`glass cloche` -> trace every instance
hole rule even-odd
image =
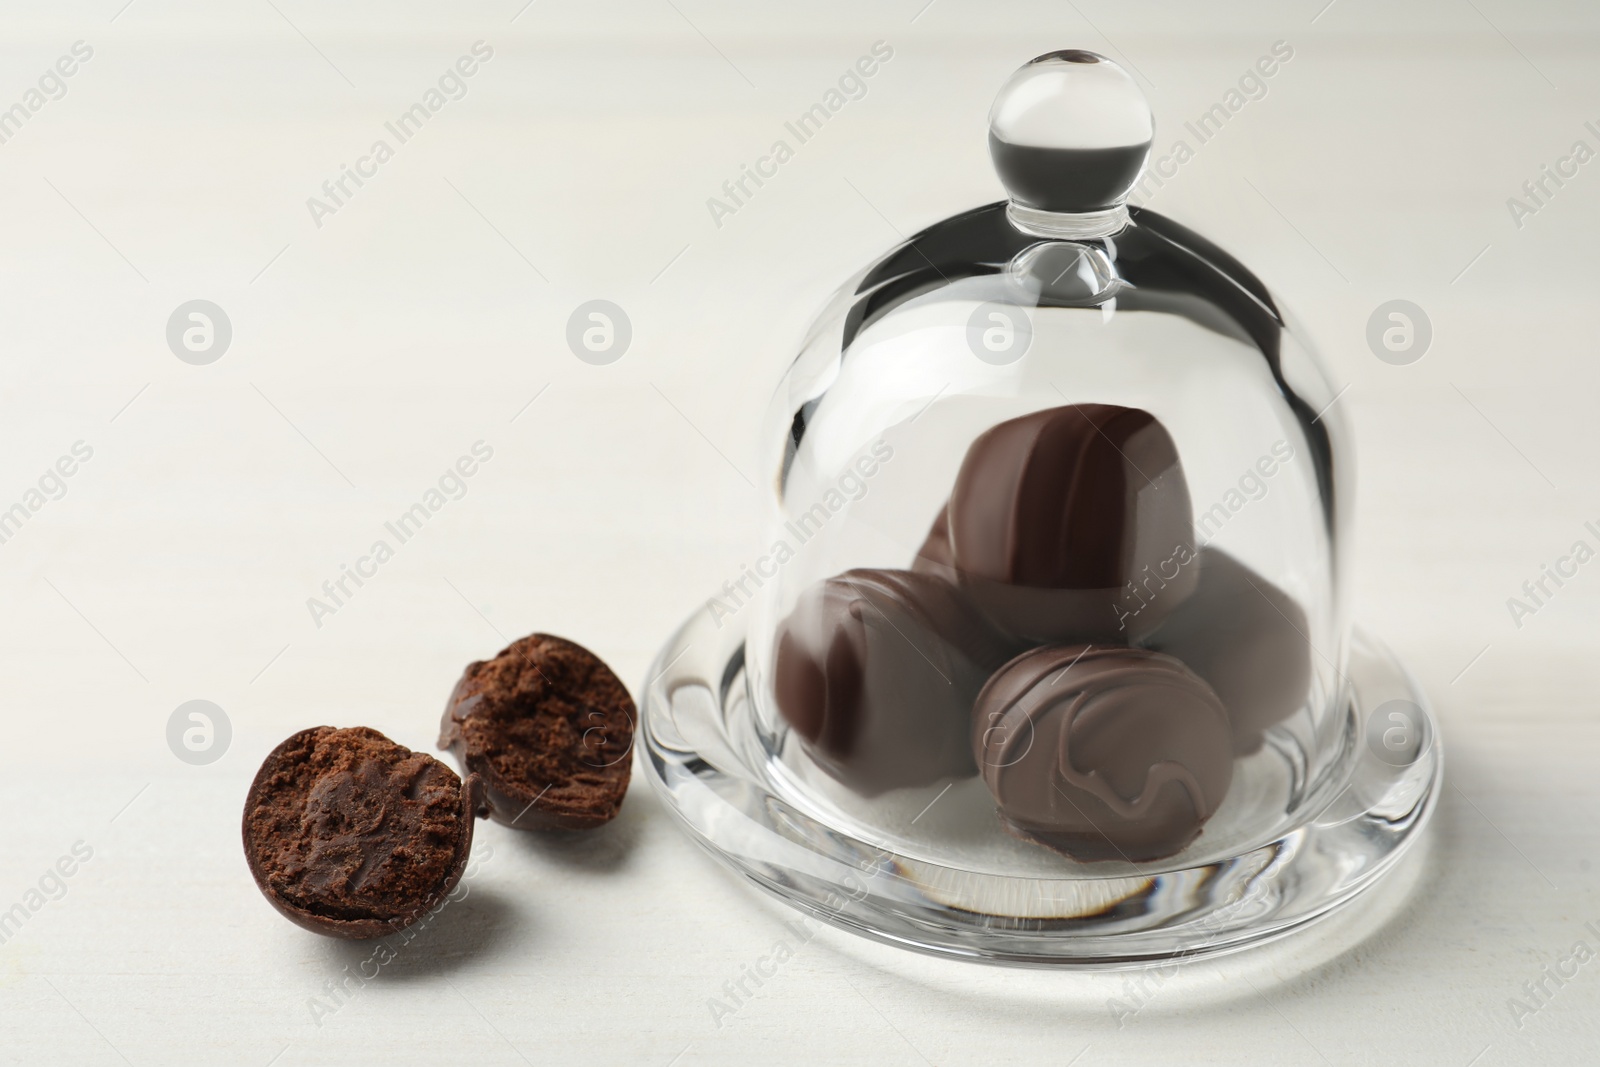
[[[811,329],[771,404],[766,462],[772,489],[762,554],[672,637],[652,671],[642,713],[648,775],[691,833],[714,854],[778,896],[830,922],[904,946],[995,961],[1109,963],[1222,951],[1276,936],[1349,900],[1389,870],[1432,812],[1441,755],[1425,699],[1381,646],[1348,625],[1341,595],[1350,470],[1333,388],[1274,296],[1245,266],[1193,230],[1125,202],[1144,169],[1154,126],[1145,98],[1121,67],[1090,51],[1059,51],[1031,60],[1004,84],[989,115],[989,150],[1009,199],[942,220],[891,250],[841,287]]]

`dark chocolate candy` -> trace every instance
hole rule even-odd
[[[547,634],[534,634],[515,641],[491,660],[470,663],[450,696],[441,722],[440,747],[452,750],[464,770],[483,776],[492,819],[520,829],[585,829],[601,825],[617,815],[629,783],[636,708],[625,687],[603,661],[576,643]]]
[[[473,834],[474,816],[484,804],[480,780],[471,775],[464,784],[451,769],[430,755],[410,751],[371,729],[320,726],[298,732],[276,747],[265,759],[247,794],[242,829],[247,863],[258,886],[274,908],[302,927],[324,935],[353,939],[380,937],[405,928],[439,905],[458,883],[465,868]]]
[[[981,774],[1005,823],[1014,831],[1080,860],[1150,860],[1173,855],[1191,843],[1222,801],[1232,777],[1231,735],[1224,705],[1206,683],[1176,659],[1146,649],[1073,645],[1038,648],[1015,658],[994,674],[976,700],[972,739]]]
[[[805,590],[777,633],[773,685],[777,708],[805,743],[815,761],[836,778],[866,796],[975,773],[969,738],[972,702],[990,672],[1016,651],[1016,647],[994,631],[949,582],[908,571],[856,569],[828,579]]]
[[[1195,591],[1145,642],[1148,647],[1172,655],[1208,682],[1222,700],[1232,724],[1235,754],[1248,754],[1260,748],[1263,732],[1305,706],[1311,679],[1311,654],[1307,616],[1293,598],[1228,554],[1214,548],[1202,548],[1197,563],[1198,585]]]
[[[950,565],[974,603],[1001,629],[1019,639],[1035,642],[1096,641],[1127,644],[1150,633],[1195,586],[1192,513],[1185,476],[1170,434],[1148,411],[1096,403],[1049,408],[998,424],[974,440],[961,465],[947,508]]]

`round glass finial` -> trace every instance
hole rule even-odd
[[[1043,236],[1073,238],[1109,236],[1127,225],[1125,201],[1142,174],[1153,138],[1154,120],[1143,93],[1125,70],[1097,52],[1065,50],[1042,55],[1017,70],[999,91],[989,115],[989,146],[996,170],[1009,195],[1011,220],[1021,229]]]

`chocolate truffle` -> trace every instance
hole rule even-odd
[[[1192,511],[1185,477],[1174,443],[1164,427],[1146,410],[1085,403],[1047,409],[995,425],[972,442],[961,465],[948,504],[949,561],[974,603],[1004,632],[1034,643],[1093,641],[1127,644],[1151,632],[1195,586]]]
[[[976,701],[972,737],[981,775],[1009,829],[1077,859],[1144,861],[1173,855],[1193,841],[1224,797],[1232,776],[1231,736],[1224,705],[1206,683],[1176,659],[1144,649],[1074,645],[1036,648],[1007,663],[990,679]]]
[[[1227,709],[1232,726],[1235,754],[1246,755],[1260,748],[1263,732],[1305,705],[1312,674],[1308,622],[1304,611],[1289,595],[1228,554],[1210,547],[1199,550],[1197,590],[1146,640],[1146,646],[1178,658],[1211,685]]]
[[[341,729],[321,725],[292,735],[266,757],[247,794],[242,827],[247,862],[258,887],[277,910],[302,927],[324,935],[353,939],[380,937],[405,928],[439,905],[461,879],[472,841],[474,816],[483,804],[481,784],[474,776],[463,783],[452,770],[430,755],[414,752],[365,727]]]
[[[777,707],[819,765],[844,784],[869,797],[894,788],[924,785],[948,777],[970,777],[975,771],[969,738],[972,702],[989,674],[1017,649],[994,631],[949,582],[908,571],[856,569],[828,579],[805,590],[777,633],[772,686]]]
[[[465,771],[483,776],[493,820],[519,829],[587,829],[603,824],[617,815],[630,780],[632,740],[637,717],[634,701],[609,667],[587,649],[563,638],[537,633],[513,642],[493,659],[470,664],[452,692],[442,719],[439,747],[451,749]]]

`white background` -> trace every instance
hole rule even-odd
[[[0,151],[0,508],[15,502],[78,439],[95,455],[0,551],[0,690],[7,740],[0,783],[0,910],[18,901],[77,840],[94,855],[0,952],[0,1060],[22,1063],[750,1063],[1563,1063],[1593,1062],[1600,963],[1590,963],[1518,1029],[1507,1002],[1600,921],[1596,560],[1518,629],[1505,602],[1600,519],[1595,423],[1600,162],[1590,163],[1519,229],[1505,202],[1600,120],[1600,14],[1577,4],[1452,0],[1227,5],[933,2],[780,5],[684,0],[322,4],[293,0],[98,0],[5,5],[0,31],[0,107],[10,106],[78,39],[95,56]],[[307,1002],[371,951],[316,938],[277,917],[250,883],[237,835],[243,792],[266,750],[303,726],[366,724],[428,749],[445,695],[464,664],[535,628],[573,637],[604,655],[635,690],[670,629],[755,553],[760,416],[806,318],[835,283],[906,233],[999,195],[983,144],[991,94],[1014,66],[1047,49],[1087,46],[1128,62],[1150,95],[1162,148],[1280,39],[1295,55],[1150,204],[1219,240],[1282,293],[1322,350],[1357,440],[1354,613],[1394,645],[1438,704],[1450,777],[1413,896],[1340,953],[1327,931],[1269,951],[1190,967],[1120,1029],[1107,1008],[1122,979],[954,966],[825,931],[719,1028],[707,1002],[770,947],[790,916],[700,855],[639,780],[613,826],[559,841],[483,825],[472,891],[337,1013],[315,1020]],[[305,603],[480,438],[495,457],[356,597],[316,627]],[[335,215],[315,226],[305,203],[479,39],[495,57]],[[755,197],[718,227],[705,204],[879,39],[895,56]],[[1363,340],[1370,311],[1393,297],[1416,301],[1433,320],[1433,348],[1411,367],[1379,363]],[[634,342],[613,366],[584,365],[563,340],[570,311],[597,296],[627,309]],[[180,363],[163,338],[173,308],[200,297],[226,308],[235,338],[212,366]],[[166,748],[168,715],[196,697],[225,708],[234,738],[219,762],[192,768]]]

